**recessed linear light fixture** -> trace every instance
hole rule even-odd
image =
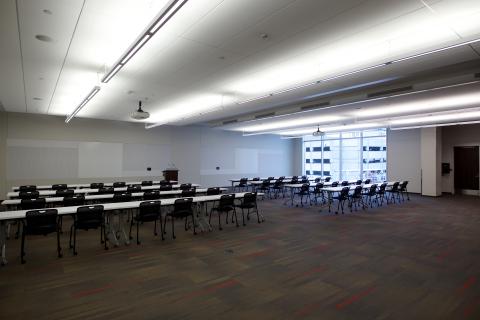
[[[383,63],[359,69],[327,78],[319,80],[305,84],[296,86],[271,93],[254,98],[252,98],[238,102],[236,103],[239,105],[263,99],[284,93],[310,86],[330,81],[348,76],[366,71],[383,67],[388,66],[392,64],[398,63],[433,54],[464,46],[465,46],[480,42],[480,38],[472,40],[463,42],[457,44],[444,47],[409,56],[393,60]]]
[[[462,125],[475,124],[479,124],[480,120],[477,120],[473,121],[463,121],[453,122],[443,123],[433,124],[421,125],[402,127],[390,127],[390,130],[396,131],[399,130],[403,130],[416,129],[423,128],[442,127],[447,126]]]
[[[67,118],[66,117],[65,123],[69,123],[72,118],[91,100],[100,90],[101,89],[99,86],[95,86],[92,90],[84,99]]]
[[[166,5],[160,13],[155,20],[146,30],[134,43],[121,57],[114,65],[105,75],[101,81],[105,83],[109,82],[132,57],[152,38],[154,34],[166,24],[177,12],[188,0],[172,0]]]

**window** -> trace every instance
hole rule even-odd
[[[326,134],[322,137],[305,136],[303,140],[305,153],[304,151],[303,171],[306,175],[321,176],[330,176],[335,180],[341,180],[372,179],[372,181],[382,181],[386,180],[386,129],[375,129],[371,130]]]

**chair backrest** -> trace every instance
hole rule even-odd
[[[160,215],[161,201],[156,200],[158,201],[147,201],[141,202],[139,208],[138,217],[141,221],[142,220],[150,218],[156,218]]]
[[[309,187],[310,187],[308,183],[304,183],[301,187],[300,191],[303,192],[307,192],[309,191]]]
[[[172,185],[171,184],[169,181],[165,180],[161,180],[160,182],[160,186]]]
[[[113,194],[114,192],[114,188],[112,187],[103,187],[99,189],[98,188],[98,193],[101,194]]]
[[[59,189],[57,190],[56,191],[56,196],[60,197],[64,197],[73,195],[74,194],[74,190],[72,189]]]
[[[314,188],[314,192],[317,193],[321,192],[321,188],[322,190],[324,186],[324,184],[320,182],[316,184]]]
[[[182,189],[182,191],[181,196],[184,197],[194,197],[196,193],[196,189],[194,188],[190,188],[192,189]]]
[[[307,178],[306,178],[302,178],[301,183],[305,184],[310,182],[309,181]]]
[[[81,194],[76,194],[78,195],[73,195],[67,196],[63,198],[63,206],[81,206],[85,204],[85,195]]]
[[[127,191],[128,193],[141,192],[142,188],[140,185],[131,185],[127,187]]]
[[[338,181],[334,181],[333,183],[332,181],[331,187],[337,187],[338,185]]]
[[[298,183],[298,177],[297,176],[293,176],[291,180],[291,183],[294,184]]]
[[[319,183],[321,180],[320,178],[315,178],[315,183]]]
[[[160,198],[160,192],[157,190],[153,190],[155,191],[150,191],[144,192],[143,199],[146,200],[155,200]]]
[[[22,185],[24,186],[20,186],[19,189],[20,192],[25,191],[36,191],[37,187],[34,185]]]
[[[18,197],[21,199],[35,199],[39,197],[39,192],[37,191],[20,191]]]
[[[270,184],[270,180],[266,179],[267,180],[263,180],[262,183],[261,188],[268,188]]]
[[[366,179],[365,182],[365,184],[370,184],[371,183],[371,179]]]
[[[324,181],[326,182],[330,182],[331,178],[332,177],[326,177]]]
[[[248,206],[255,206],[257,201],[257,193],[250,193],[250,192],[244,194],[242,204]]]
[[[26,219],[26,224],[28,233],[41,234],[47,234],[52,232],[56,232],[58,229],[58,211],[55,209],[45,209],[41,210],[37,210],[27,211],[25,221]]]
[[[84,206],[77,208],[77,212],[74,216],[75,222],[77,223],[77,227],[87,227],[92,228],[101,226],[103,221],[104,205],[92,205],[90,206]]]
[[[153,181],[142,181],[141,184],[143,186],[151,186],[153,185]]]
[[[191,187],[191,183],[184,183],[180,185],[180,190],[184,190],[191,189],[192,185]]]
[[[22,199],[20,205],[21,209],[24,210],[28,210],[41,209],[46,207],[46,199],[44,198],[37,198],[33,199]]]
[[[219,204],[219,208],[231,207],[235,205],[234,204],[235,194],[225,194],[220,197]]]
[[[248,180],[248,178],[242,178],[239,180],[239,184],[242,185],[246,185]]]
[[[344,186],[341,191],[339,197],[342,201],[343,200],[347,199],[349,194],[350,188],[348,186]]]
[[[255,177],[251,180],[254,181],[260,181],[260,177]]]
[[[131,193],[117,193],[119,194],[114,194],[113,197],[112,202],[127,202],[131,201],[132,198]]]
[[[292,179],[297,179],[298,181],[298,176],[294,175],[293,177],[292,175]]]
[[[368,194],[370,196],[372,196],[376,194],[377,184],[373,184],[372,186],[371,184]]]
[[[280,176],[278,180],[279,180],[283,181],[285,178],[285,176]]]
[[[124,182],[114,182],[113,184],[113,188],[118,188],[125,187],[126,185],[126,183]]]
[[[67,189],[67,184],[53,184],[51,189],[54,190],[63,190]]]
[[[307,179],[307,176],[306,175],[302,175],[301,179],[302,178],[303,179]]]
[[[408,181],[402,181],[399,187],[400,191],[406,191],[408,183]]]
[[[382,183],[379,188],[380,193],[381,192],[384,192],[386,190],[387,184],[388,183]]]
[[[392,186],[391,191],[398,191],[399,185],[400,183],[397,181],[398,182],[394,182],[394,184]]]
[[[192,214],[193,212],[192,206],[193,204],[193,199],[191,198],[180,198],[175,200],[174,205],[174,210],[173,215],[178,214]]]
[[[91,189],[100,189],[104,187],[104,183],[91,183],[90,186]]]
[[[360,179],[356,181],[356,185],[361,185],[362,184],[362,180]]]
[[[169,191],[173,190],[173,189],[172,185],[168,184],[169,185],[161,185],[159,189],[161,191]]]
[[[219,187],[211,187],[207,189],[206,195],[217,195],[221,193]]]
[[[362,186],[357,185],[354,190],[353,195],[354,197],[358,197],[361,196],[362,190],[363,189]]]
[[[344,180],[344,181],[341,182],[341,186],[348,186],[349,184],[349,182]]]
[[[277,179],[274,183],[274,186],[272,187],[276,188],[280,187],[282,185],[283,181],[281,179]]]
[[[275,177],[271,176],[267,178],[269,179],[267,180],[275,180]]]

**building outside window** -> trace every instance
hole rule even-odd
[[[386,128],[368,130],[326,134],[322,137],[306,136],[303,137],[303,170],[304,174],[314,177],[331,176],[333,180],[343,180],[370,179],[375,182],[386,180],[386,154],[387,150],[386,141]]]

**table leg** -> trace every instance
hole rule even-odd
[[[7,264],[6,255],[6,246],[7,228],[7,224],[9,225],[6,220],[2,220],[1,222],[0,220],[0,238],[1,258],[1,265],[5,265]]]

